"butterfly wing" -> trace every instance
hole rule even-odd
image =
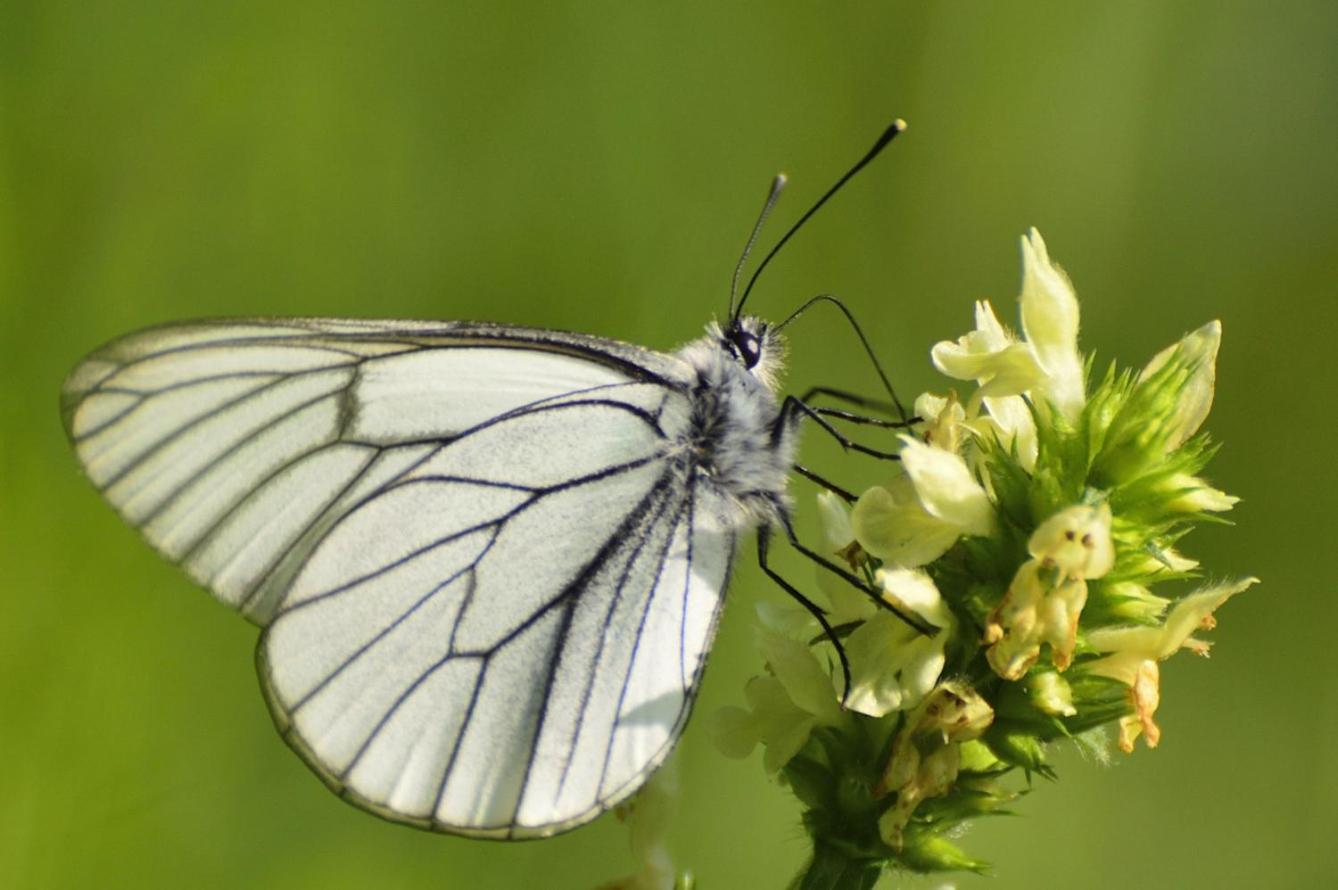
[[[632,793],[669,752],[687,716],[713,630],[735,540],[728,510],[699,475],[683,438],[688,419],[687,372],[675,358],[596,338],[483,325],[297,320],[179,325],[131,335],[95,353],[72,374],[65,391],[66,428],[89,477],[123,516],[220,599],[265,627],[257,657],[266,694],[284,737],[332,787],[359,805],[393,819],[442,830],[491,836],[540,836],[578,826]]]

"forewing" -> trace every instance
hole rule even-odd
[[[603,398],[659,412],[666,393],[682,387],[682,371],[670,357],[616,342],[561,333],[484,325],[294,319],[181,324],[131,334],[94,353],[74,370],[63,389],[63,412],[70,441],[90,478],[127,521],[139,528],[152,545],[227,604],[265,625],[297,572],[335,523],[365,499],[400,480],[464,433],[527,407],[566,400]]]

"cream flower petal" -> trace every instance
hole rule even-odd
[[[1173,606],[1162,627],[1133,627],[1097,629],[1087,635],[1088,643],[1099,652],[1112,653],[1085,666],[1091,672],[1132,685],[1142,660],[1164,660],[1184,646],[1192,644],[1191,635],[1202,627],[1216,609],[1232,596],[1257,583],[1258,578],[1247,578],[1214,586],[1186,596]]]
[[[915,429],[924,441],[936,447],[953,452],[959,451],[962,442],[966,414],[954,391],[947,397],[924,393],[916,399],[913,410],[916,416],[923,420]]]
[[[934,687],[945,664],[944,647],[951,632],[953,617],[932,580],[923,572],[903,569],[879,570],[878,579],[888,599],[942,629],[932,637],[919,634],[894,615],[882,610],[851,633],[845,645],[852,672],[851,688],[846,704],[850,709],[875,717],[913,707]]]
[[[1058,568],[1068,578],[1095,579],[1103,576],[1113,568],[1115,559],[1114,545],[1111,533],[1112,514],[1108,504],[1102,503],[1096,506],[1076,505],[1059,511],[1040,524],[1029,538],[1028,549],[1032,556]]]
[[[1046,376],[1045,394],[1067,419],[1074,421],[1085,403],[1082,359],[1077,348],[1079,321],[1078,301],[1069,280],[1060,268],[1050,262],[1043,238],[1034,227],[1021,240],[1024,266],[1022,290],[1019,300],[1023,332]]]
[[[828,490],[817,494],[818,511],[825,542],[831,552],[839,551],[856,539],[851,523],[849,508],[838,496]]]
[[[1202,478],[1182,473],[1171,476],[1161,487],[1165,490],[1182,492],[1166,508],[1173,510],[1177,510],[1189,513],[1205,511],[1210,512],[1223,512],[1231,509],[1240,501],[1239,497],[1233,496],[1212,487]]]
[[[903,465],[914,486],[920,503],[929,514],[955,527],[963,534],[986,535],[994,529],[994,510],[987,493],[975,478],[964,460],[956,454],[927,445],[914,438],[903,435],[901,456]]]
[[[767,662],[794,704],[823,723],[836,723],[841,716],[839,701],[833,694],[829,675],[808,645],[781,635],[764,631],[760,635],[760,643]]]
[[[927,564],[949,550],[960,535],[957,528],[930,515],[915,497],[913,486],[907,477],[901,477],[890,485],[892,489],[875,486],[862,494],[852,510],[851,519],[856,539],[867,552],[891,565],[912,567]]]
[[[952,623],[953,618],[937,587],[927,573],[920,570],[894,567],[878,569],[875,581],[883,588],[885,598],[909,609],[937,627],[946,628]]]
[[[1037,433],[1031,408],[1021,396],[1014,395],[1001,397],[987,397],[982,400],[989,417],[977,419],[976,423],[984,428],[982,421],[992,422],[996,434],[1005,447],[1012,446],[1016,448],[1021,466],[1030,472],[1034,469],[1038,453]]]
[[[906,645],[917,634],[889,612],[880,612],[867,620],[849,635],[844,644],[851,669],[851,685],[845,704],[850,709],[875,718],[912,705],[906,701],[899,676],[911,654]],[[838,674],[832,678],[839,688],[842,679]]]
[[[931,350],[931,358],[936,367],[948,376],[963,380],[974,380],[982,384],[989,395],[1009,395],[1024,392],[1044,378],[1044,373],[1028,345],[1019,342],[1002,327],[987,300],[976,304],[976,329],[955,341],[940,341]]]

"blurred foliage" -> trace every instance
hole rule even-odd
[[[858,313],[904,394],[940,384],[927,363],[928,346],[969,326],[971,300],[988,296],[1006,313],[1016,290],[1016,236],[1037,224],[1081,287],[1085,347],[1135,366],[1185,331],[1218,316],[1226,327],[1211,433],[1224,444],[1212,478],[1243,498],[1235,530],[1205,529],[1192,554],[1230,574],[1258,573],[1264,585],[1223,609],[1211,670],[1190,660],[1166,678],[1162,748],[1104,768],[1063,750],[1053,760],[1065,781],[1017,804],[1025,819],[992,820],[973,831],[972,850],[997,866],[988,886],[1193,887],[1315,887],[1338,871],[1337,703],[1330,637],[1338,606],[1319,570],[1335,534],[1330,404],[1338,385],[1325,339],[1338,327],[1338,6],[1326,2],[1069,4],[612,4],[76,3],[11,0],[0,6],[0,742],[0,885],[30,887],[584,887],[628,870],[625,834],[612,817],[553,841],[507,845],[440,837],[384,823],[335,800],[274,735],[251,672],[254,632],[145,548],[79,476],[61,433],[55,403],[61,377],[88,350],[119,333],[172,318],[256,313],[478,318],[589,331],[670,349],[724,307],[730,270],[772,173],[786,168],[793,182],[777,217],[791,220],[896,115],[912,130],[785,250],[754,295],[754,310],[777,317],[817,292],[840,293]],[[807,851],[794,806],[753,767],[722,759],[694,724],[681,749],[682,804],[674,848],[704,888],[780,886]],[[779,596],[744,558],[698,712],[729,702],[755,665],[747,621],[754,600]],[[794,327],[792,380],[869,388],[873,378],[838,319],[815,312]],[[841,470],[839,454],[811,436],[804,461]]]

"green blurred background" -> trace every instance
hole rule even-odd
[[[256,633],[151,553],[81,479],[59,428],[56,397],[62,376],[88,350],[119,333],[173,318],[238,314],[307,314],[480,319],[577,329],[671,349],[723,308],[730,270],[772,173],[785,168],[793,183],[777,218],[790,221],[897,115],[912,129],[784,251],[754,296],[754,310],[776,318],[820,291],[841,293],[864,321],[904,393],[945,386],[927,365],[928,346],[969,328],[972,299],[987,298],[1015,318],[1019,233],[1036,224],[1083,297],[1084,348],[1133,364],[1214,316],[1226,326],[1212,431],[1226,445],[1209,475],[1242,498],[1235,528],[1204,528],[1185,548],[1219,575],[1260,574],[1265,583],[1224,608],[1211,662],[1181,656],[1164,669],[1161,748],[1102,766],[1059,752],[1060,779],[1021,802],[1022,817],[978,825],[964,844],[997,864],[993,879],[956,878],[959,887],[1330,887],[1338,870],[1338,706],[1333,585],[1335,385],[1332,338],[1338,319],[1338,5],[1328,2],[751,4],[501,3],[446,9],[437,4],[5,2],[0,8],[0,757],[0,884],[6,887],[587,888],[630,869],[624,830],[612,817],[553,841],[506,845],[431,835],[377,821],[334,799],[276,737],[257,690],[250,655]],[[766,780],[759,761],[729,762],[714,751],[701,715],[739,697],[758,661],[748,631],[754,601],[781,597],[745,559],[680,762],[684,798],[672,844],[706,889],[781,886],[806,853],[793,800]],[[817,312],[794,330],[793,386],[819,381],[867,389],[872,378],[837,319]],[[856,486],[874,481],[878,468],[845,460],[810,436],[808,458]]]

